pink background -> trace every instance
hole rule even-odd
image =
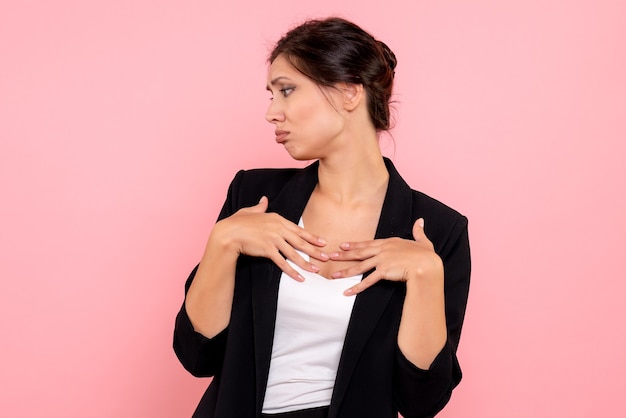
[[[337,14],[354,20],[388,43],[398,56],[396,100],[397,122],[392,139],[383,137],[382,146],[411,185],[442,200],[469,216],[474,264],[472,290],[459,354],[465,376],[441,417],[626,417],[626,362],[624,240],[626,233],[626,49],[625,5],[620,1],[406,1],[320,0],[316,2],[252,1],[57,0],[47,1],[3,1],[0,5],[0,223],[0,362],[0,417],[185,417],[190,415],[208,381],[193,378],[180,367],[170,347],[174,317],[182,300],[184,279],[199,258],[232,176],[240,168],[295,165],[273,140],[272,127],[264,121],[266,56],[269,46],[291,25],[307,17]]]

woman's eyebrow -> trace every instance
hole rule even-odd
[[[280,81],[287,80],[291,81],[288,77],[284,76],[280,76],[271,80],[269,85],[266,86],[266,90],[271,90],[270,85],[273,86],[274,86],[280,82]]]

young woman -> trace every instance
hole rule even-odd
[[[203,258],[186,283],[186,299],[176,319],[174,348],[183,366],[195,376],[214,376],[193,417],[332,417],[351,418],[420,417],[432,417],[445,406],[461,376],[456,354],[469,289],[470,259],[466,217],[420,192],[411,190],[379,148],[378,133],[389,128],[389,110],[396,60],[389,48],[352,23],[338,18],[308,21],[287,33],[271,52],[267,83],[272,99],[265,118],[276,127],[276,139],[295,160],[316,160],[305,169],[262,169],[239,172],[233,180],[219,218],[210,235]]]

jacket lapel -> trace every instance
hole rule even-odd
[[[263,264],[269,270],[251,278],[252,304],[256,374],[256,393],[257,411],[261,411],[269,371],[276,316],[276,310],[281,271],[271,260],[265,260]],[[317,173],[318,163],[316,162],[294,175],[285,185],[281,192],[269,202],[268,212],[275,212],[287,219],[297,224],[312,193],[318,181]]]
[[[396,287],[389,282],[383,280],[356,296],[338,369],[329,414],[329,418],[337,416],[340,406],[361,353],[387,305]],[[399,237],[412,239],[412,222],[411,217],[412,193],[410,188],[400,176],[391,162],[385,159],[389,176],[389,183],[375,237],[379,239],[393,237]],[[365,277],[372,272],[366,272]]]
[[[396,288],[389,282],[381,281],[357,296],[354,304],[340,361],[331,403],[330,417],[336,416],[360,354]],[[276,309],[281,271],[275,264],[268,260],[265,263],[268,272],[252,278],[251,282],[256,374],[256,391],[257,411],[261,411],[269,371],[276,316]],[[411,206],[412,198],[411,189],[400,176],[391,162],[385,158],[385,162],[389,173],[389,183],[376,232],[375,238],[397,237],[412,238]],[[276,212],[294,223],[298,222],[311,195],[318,181],[317,172],[319,163],[315,162],[296,174],[286,184],[281,192],[269,202],[268,212]]]

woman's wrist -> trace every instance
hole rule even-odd
[[[428,289],[429,288],[435,290],[443,287],[444,275],[444,268],[442,260],[437,254],[433,253],[432,257],[419,263],[416,268],[412,269],[407,276],[407,287],[424,288]]]
[[[205,256],[206,257],[211,253],[216,252],[220,254],[220,257],[229,256],[235,260],[237,259],[241,252],[240,248],[240,244],[237,239],[237,234],[233,233],[226,220],[221,220],[215,224],[211,233],[206,247]]]

